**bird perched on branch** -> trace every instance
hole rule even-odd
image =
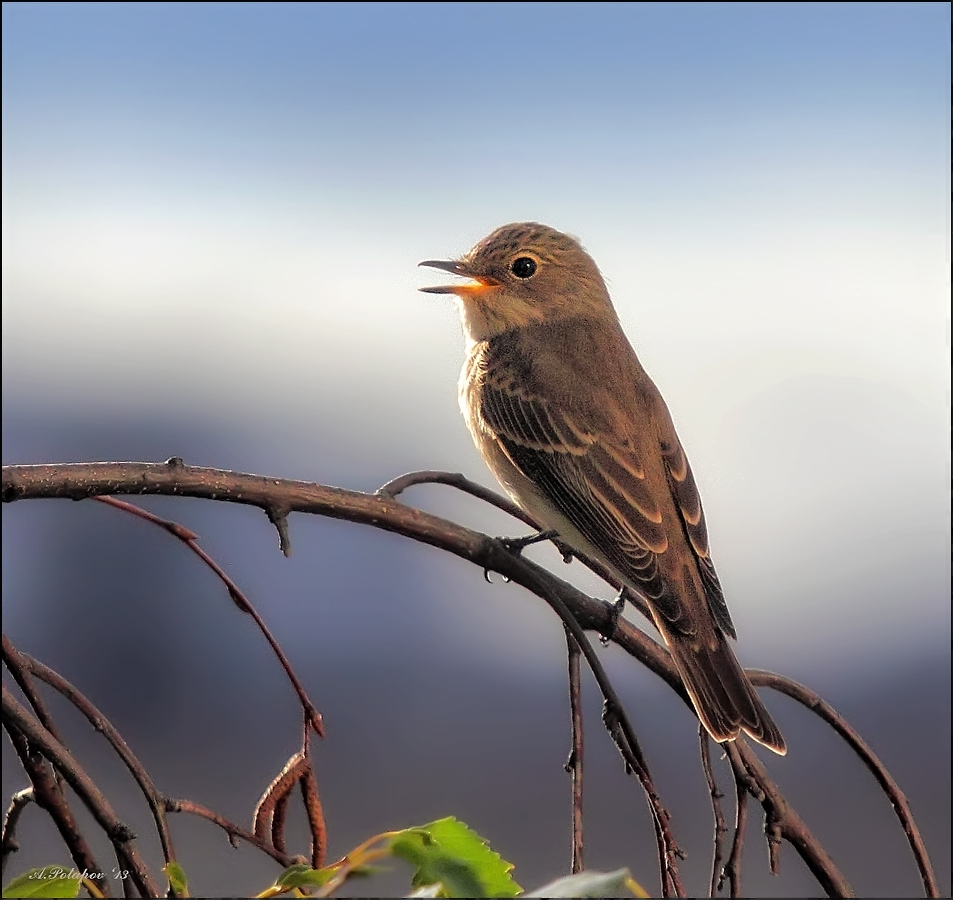
[[[736,633],[710,556],[706,525],[696,484],[666,405],[625,336],[598,268],[576,239],[539,223],[518,223],[500,227],[456,261],[429,260],[421,263],[468,279],[458,284],[421,288],[424,292],[456,295],[469,351],[460,380],[460,404],[469,429],[486,463],[511,497],[545,529],[554,530],[567,545],[604,564],[630,589],[645,599],[703,725],[717,742],[733,740],[742,731],[779,754],[785,754],[785,742],[727,643]]]

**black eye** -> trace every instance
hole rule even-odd
[[[523,280],[531,278],[537,272],[537,264],[532,258],[525,256],[519,256],[510,265],[510,272],[516,277]]]

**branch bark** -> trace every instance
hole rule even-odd
[[[458,487],[513,513],[509,503],[458,475],[431,472],[413,473],[390,482],[373,495],[310,483],[190,466],[175,457],[164,463],[112,462],[2,467],[2,501],[45,498],[81,499],[114,495],[150,495],[184,496],[251,505],[263,510],[278,530],[281,551],[289,552],[287,517],[292,512],[316,514],[380,528],[444,550],[501,575],[546,600],[561,617],[587,659],[605,696],[613,731],[625,736],[616,743],[638,773],[649,799],[660,840],[663,890],[682,893],[674,858],[678,850],[668,829],[668,816],[653,789],[638,744],[614,692],[582,631],[591,629],[606,636],[664,680],[692,708],[667,650],[614,612],[612,605],[587,595],[530,561],[509,551],[501,541],[398,502],[394,496],[411,485],[436,482]],[[852,897],[851,887],[743,739],[725,746],[737,781],[747,783],[745,792],[739,786],[739,805],[747,792],[757,799],[765,810],[771,860],[777,860],[777,840],[788,840],[831,896]],[[828,708],[809,690],[776,674],[757,671],[752,680],[787,694],[825,718],[858,753],[897,807],[928,896],[938,896],[936,883],[919,834],[900,793],[879,762],[854,733],[830,717]],[[735,847],[726,869],[734,891],[737,887],[732,871]]]

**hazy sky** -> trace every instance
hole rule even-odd
[[[734,610],[780,589],[782,624],[805,629],[820,599],[851,584],[881,632],[923,637],[925,621],[946,629],[949,222],[949,6],[945,4],[8,4],[3,5],[3,402],[49,412],[157,411],[257,433],[265,421],[286,428],[279,473],[366,487],[359,470],[446,467],[489,480],[458,419],[454,389],[463,346],[451,302],[415,292],[434,275],[414,267],[420,259],[457,255],[500,223],[533,218],[578,235],[600,264],[639,355],[667,398],[702,487],[722,579],[731,582]],[[836,641],[854,614],[848,601],[827,611]],[[277,463],[248,452],[247,468],[274,469]]]

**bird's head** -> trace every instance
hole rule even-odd
[[[607,315],[616,317],[603,279],[595,263],[576,239],[545,225],[529,222],[502,226],[482,240],[459,260],[425,260],[418,265],[444,270],[468,280],[455,284],[419,288],[423,292],[455,295],[458,299],[467,335],[471,340],[480,341],[511,329],[575,316],[594,317],[603,321]]]

